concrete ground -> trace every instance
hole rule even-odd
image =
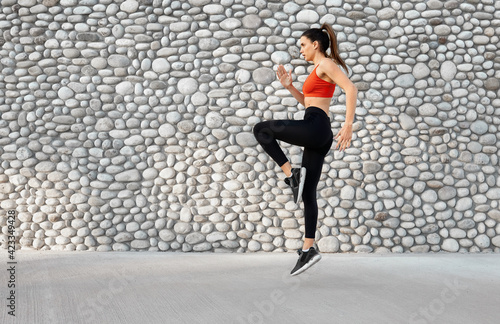
[[[7,287],[10,275],[8,271],[1,271],[0,281],[2,301],[0,323],[46,324],[91,323],[138,323],[143,324],[174,323],[369,323],[500,323],[500,254],[411,254],[389,255],[361,254],[323,254],[323,260],[298,277],[290,277],[289,272],[296,262],[296,254],[288,253],[221,254],[207,253],[113,252],[84,252],[16,251],[15,278],[15,319],[8,314],[9,291]],[[2,260],[3,269],[10,267],[4,250]]]

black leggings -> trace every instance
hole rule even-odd
[[[257,140],[266,151],[280,167],[289,161],[276,140],[284,141],[291,144],[304,147],[302,163],[302,167],[306,167],[306,175],[302,197],[304,204],[305,230],[305,237],[314,239],[317,225],[318,209],[316,195],[316,189],[321,175],[324,159],[330,148],[333,142],[333,135],[329,117],[322,109],[315,107],[307,107],[303,120],[274,120],[258,123],[254,128],[254,134]]]

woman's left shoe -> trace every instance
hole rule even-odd
[[[285,178],[285,183],[286,183],[291,187],[293,194],[295,204],[298,204],[302,195],[306,174],[306,170],[305,166],[300,168],[292,168],[290,177]]]
[[[321,260],[321,255],[316,250],[313,246],[307,252],[303,252],[302,249],[301,249],[296,252],[299,254],[299,258],[297,262],[297,263],[291,273],[292,276],[298,275],[306,270],[316,263]]]

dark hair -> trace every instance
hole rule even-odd
[[[338,50],[337,41],[335,33],[332,27],[328,24],[324,23],[319,29],[317,28],[310,29],[304,32],[302,35],[308,38],[311,42],[318,41],[320,47],[320,51],[327,57],[332,59],[339,65],[343,67],[346,73],[348,72],[347,66],[340,56]],[[328,55],[327,50],[330,47],[330,52]]]

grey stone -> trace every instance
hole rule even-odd
[[[75,123],[76,119],[74,117],[70,116],[55,116],[52,120],[54,123],[59,124],[71,125]]]
[[[497,247],[500,247],[500,235],[498,235],[496,236],[491,239],[491,244]]]
[[[247,83],[251,78],[251,74],[249,71],[240,69],[236,73],[236,79],[240,84]]]
[[[205,236],[202,234],[198,232],[194,232],[189,234],[186,236],[186,242],[193,245],[200,243],[204,241],[205,241]]]
[[[184,120],[180,122],[177,125],[178,130],[183,133],[190,133],[195,129],[196,125],[190,120]]]
[[[474,228],[476,224],[475,223],[472,219],[464,219],[458,222],[458,227],[462,229],[470,229]]]
[[[170,71],[170,63],[164,58],[156,58],[152,63],[152,68],[154,72],[159,73],[165,73]]]
[[[388,20],[394,18],[396,14],[396,12],[394,9],[390,8],[386,8],[379,10],[377,13],[377,17],[382,20]]]
[[[458,252],[459,248],[460,248],[459,244],[456,240],[451,238],[448,238],[443,241],[442,246],[441,246],[443,250],[450,252]]]
[[[431,71],[430,70],[427,64],[421,63],[417,63],[413,69],[412,73],[415,79],[423,79],[429,76]]]
[[[446,186],[438,190],[438,195],[439,199],[445,201],[455,198],[457,194],[457,190],[453,187],[449,186]]]
[[[419,112],[420,115],[425,116],[434,116],[437,112],[437,108],[435,105],[428,103],[423,105],[418,108]]]
[[[438,231],[439,227],[435,224],[428,224],[422,228],[422,233],[426,234],[430,233],[434,233],[434,232]]]
[[[271,242],[273,241],[273,237],[270,235],[266,233],[257,233],[252,236],[252,240],[253,239],[262,243]]]
[[[129,170],[116,174],[115,176],[115,180],[119,182],[130,182],[139,181],[142,179],[141,175],[138,170],[134,169],[130,170]]]
[[[35,169],[37,172],[45,173],[48,173],[54,171],[56,166],[54,163],[47,161],[42,161],[44,162],[38,162],[40,163],[36,164]]]
[[[79,41],[92,42],[97,42],[101,40],[101,38],[99,34],[92,32],[79,32],[76,37],[76,39]]]
[[[193,251],[199,252],[210,251],[212,249],[212,245],[210,243],[206,242],[202,243],[200,243],[193,246]]]
[[[120,11],[121,10],[128,13],[132,13],[136,12],[139,6],[139,2],[134,0],[126,0],[125,2],[121,3],[120,7]]]
[[[318,248],[320,252],[327,253],[333,253],[338,252],[340,246],[340,242],[339,241],[336,237],[332,236],[328,236],[328,237],[321,238],[318,242]]]
[[[400,57],[396,55],[384,55],[383,58],[383,62],[387,64],[399,64],[403,63],[403,59]]]
[[[488,123],[487,125],[484,121],[478,120],[471,124],[470,128],[473,133],[480,135],[482,135],[488,132]]]
[[[457,73],[457,68],[455,64],[453,62],[449,61],[445,61],[441,66],[440,71],[441,77],[446,81],[452,81]]]
[[[130,66],[131,62],[129,58],[123,55],[110,55],[108,59],[108,64],[112,67],[126,67]]]
[[[30,158],[34,155],[32,151],[28,148],[26,147],[22,147],[16,150],[16,158],[21,161],[24,161]],[[0,185],[1,187],[1,183]]]
[[[114,238],[115,241],[119,243],[128,242],[133,240],[134,238],[133,234],[125,232],[124,232],[117,234]]]
[[[370,101],[377,102],[382,100],[383,99],[383,95],[378,91],[374,89],[371,89],[366,92],[366,96]]]
[[[58,91],[58,95],[60,99],[66,100],[72,98],[74,94],[73,90],[67,87],[61,87]]]
[[[289,15],[292,15],[300,11],[301,7],[297,4],[293,2],[287,2],[286,4],[285,2],[284,9],[283,7],[285,13]]]
[[[174,22],[169,25],[171,32],[180,33],[189,30],[190,26],[191,25],[187,22]]]
[[[489,43],[490,42],[490,38],[488,36],[482,35],[475,35],[473,38],[473,42],[476,44],[481,45],[485,45]]]
[[[489,237],[488,236],[484,234],[481,234],[474,238],[474,243],[479,247],[484,249],[490,247],[491,241]]]
[[[404,113],[401,113],[399,116],[401,127],[405,130],[411,130],[415,128],[416,124],[414,118],[411,117]]]
[[[493,209],[488,212],[488,216],[498,222],[500,222],[500,211],[496,209]]]
[[[355,189],[351,186],[347,186],[349,185],[342,187],[340,195],[341,199],[348,200],[353,200],[355,196]]]
[[[134,93],[134,86],[131,82],[127,81],[124,81],[116,85],[116,92],[121,95],[129,95]]]
[[[451,29],[449,26],[445,25],[439,25],[434,27],[434,32],[439,36],[446,36],[450,34],[451,33]]]
[[[363,173],[368,174],[370,174],[377,173],[382,167],[378,162],[370,161],[365,161],[363,164]]]
[[[486,193],[486,197],[491,200],[496,200],[500,199],[500,188],[490,188]]]
[[[469,210],[472,208],[473,202],[471,198],[466,197],[458,200],[455,209],[458,211],[462,211]]]
[[[163,241],[168,242],[169,242],[175,239],[176,238],[176,234],[172,231],[167,229],[164,229],[159,232],[159,236]]]
[[[188,0],[188,1],[191,5],[195,7],[199,7],[210,3],[212,1],[210,0]]]
[[[149,240],[145,240],[135,239],[130,244],[131,248],[136,249],[146,249],[150,247],[150,243]]]
[[[257,15],[253,14],[248,14],[250,15],[245,15],[242,19],[242,23],[244,28],[248,28],[249,29],[254,30],[260,27],[262,23],[262,19]]]
[[[111,118],[105,117],[106,118],[99,119],[97,122],[95,127],[96,131],[103,132],[107,132],[113,129],[114,128],[114,124]]]
[[[427,190],[422,193],[422,200],[425,202],[431,203],[435,203],[438,199],[438,196],[434,190]]]
[[[415,82],[415,77],[411,74],[405,74],[397,77],[394,82],[397,86],[401,87],[406,88],[413,86]]]
[[[496,78],[489,78],[485,81],[484,85],[486,89],[492,91],[497,91],[499,88],[500,90],[500,81]]]
[[[220,24],[220,26],[225,30],[232,31],[238,28],[242,25],[241,20],[234,18],[230,18],[223,20]]]
[[[209,112],[206,117],[205,120],[207,127],[214,129],[221,127],[224,122],[224,117],[217,112]]]
[[[212,51],[218,48],[220,44],[220,43],[217,39],[213,38],[203,38],[202,40],[201,38],[198,45],[201,50],[206,51]]]
[[[255,70],[252,74],[253,79],[256,83],[266,85],[271,83],[275,78],[275,74],[273,70],[268,68],[259,68]]]
[[[36,5],[37,1],[35,0],[18,0],[19,5],[25,7],[31,7],[35,5]]]
[[[280,51],[275,51],[271,56],[271,60],[276,64],[286,64],[290,62],[291,58],[290,54],[288,52]]]
[[[300,22],[308,24],[312,24],[318,22],[320,17],[319,16],[319,15],[316,11],[312,10],[304,9],[297,13],[297,21]]]
[[[224,6],[217,4],[210,4],[204,6],[203,9],[204,12],[210,15],[214,15],[221,14],[225,11]]]
[[[165,124],[159,127],[158,131],[160,135],[160,136],[164,137],[169,138],[175,135],[176,131],[175,127],[169,124]]]
[[[187,223],[179,222],[174,225],[174,229],[175,233],[180,234],[188,234],[192,229],[192,225]]]

